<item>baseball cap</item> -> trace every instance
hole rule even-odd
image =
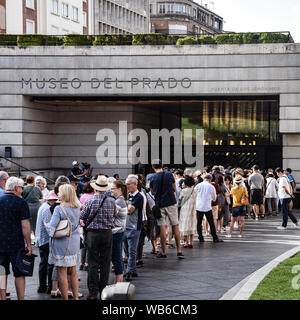
[[[73,166],[79,163],[77,161],[73,161],[72,164]]]

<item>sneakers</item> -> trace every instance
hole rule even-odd
[[[300,227],[300,223],[298,222],[293,225],[295,229],[296,228],[299,229]]]
[[[178,252],[180,253],[177,253],[177,258],[180,259],[184,259],[184,254],[183,256],[182,252]]]
[[[237,236],[240,238],[242,238],[242,235],[240,234]]]
[[[231,238],[233,236],[231,234],[227,234],[226,237],[227,238]]]
[[[167,255],[163,255],[162,253],[158,253],[156,257],[160,259],[166,259],[167,257]]]
[[[236,221],[234,224],[234,229],[238,229],[239,227],[238,223]]]
[[[129,271],[127,274],[126,272],[125,280],[127,281],[131,281],[132,279],[132,275]]]
[[[90,294],[87,296],[87,300],[98,300],[98,294]]]
[[[287,228],[282,226],[278,226],[277,229],[280,230],[287,230]]]
[[[214,239],[213,241],[214,243],[218,243],[225,242],[221,239]]]
[[[257,217],[255,217],[255,221],[259,221],[259,218]]]
[[[131,274],[132,277],[138,277],[138,276],[137,272],[133,271]]]

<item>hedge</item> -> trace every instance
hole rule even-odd
[[[195,45],[199,44],[203,45],[212,44],[244,44],[267,43],[294,43],[293,39],[289,34],[281,33],[231,33],[219,34],[214,37],[205,35],[199,37],[195,36],[175,35],[166,35],[155,33],[150,33],[148,34],[136,34],[132,35],[114,34],[106,34],[93,36],[87,35],[70,34],[65,36],[53,36],[33,34],[31,35],[22,35],[0,34],[0,46],[69,46],[106,46],[113,45],[117,46],[122,45]]]

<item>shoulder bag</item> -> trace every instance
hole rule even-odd
[[[245,187],[243,187],[243,193],[241,198],[241,202],[243,206],[248,206],[249,204],[248,196],[246,195],[245,191]]]
[[[72,224],[64,208],[61,205],[61,208],[63,212],[67,218],[67,220],[61,220],[58,225],[54,234],[51,240],[51,244],[52,250],[51,249],[52,254],[55,259],[60,260],[64,259],[69,249],[71,236],[72,234]],[[54,254],[53,249],[53,243],[54,239],[58,239],[63,238],[65,237],[68,237],[68,244],[64,255],[63,258],[59,258]]]
[[[87,220],[87,222],[86,222],[84,227],[83,228],[84,233],[86,236],[87,232],[87,229],[88,227],[92,222],[95,218],[99,211],[103,205],[105,200],[108,197],[105,195],[98,209],[94,214],[91,219]]]
[[[162,217],[159,204],[160,206],[162,192],[163,184],[165,173],[166,172],[163,172],[162,179],[161,178],[160,193],[158,194],[159,196],[159,203],[158,205],[154,204],[156,205],[152,208],[152,213],[156,220],[160,219]]]

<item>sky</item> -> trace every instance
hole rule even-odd
[[[208,8],[224,18],[224,31],[244,32],[273,31],[290,31],[295,42],[300,43],[300,0],[220,0],[193,0],[203,5],[208,4]],[[214,1],[214,5],[210,3]]]

